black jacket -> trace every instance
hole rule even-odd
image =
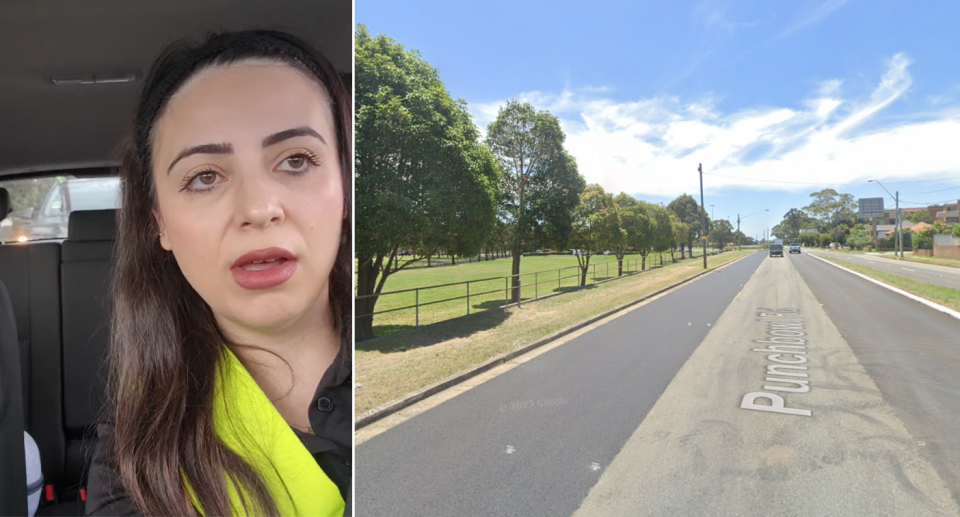
[[[311,453],[325,473],[337,486],[346,503],[345,515],[351,515],[351,497],[352,493],[351,470],[353,436],[352,431],[352,362],[341,346],[341,352],[324,374],[318,386],[309,411],[309,418],[314,435],[293,430]],[[85,516],[134,516],[138,515],[120,484],[116,473],[111,464],[107,449],[114,430],[113,422],[104,422],[98,426],[98,439],[93,456],[88,481]]]

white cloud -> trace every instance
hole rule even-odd
[[[937,112],[910,117],[897,116],[895,124],[882,125],[877,122],[878,115],[898,100],[910,87],[909,59],[900,53],[889,59],[886,72],[870,94],[861,98],[845,98],[841,93],[841,80],[826,81],[806,99],[798,99],[796,107],[767,107],[722,114],[709,98],[688,102],[672,97],[620,102],[601,96],[603,92],[566,89],[561,93],[527,92],[517,98],[557,115],[567,136],[566,144],[587,181],[600,183],[607,191],[669,196],[698,191],[697,164],[702,162],[713,191],[736,187],[760,190],[809,191],[812,184],[860,183],[870,179],[933,179],[959,176],[960,150],[960,106],[939,106]],[[501,102],[469,105],[482,127],[494,119]]]
[[[811,8],[805,10],[798,15],[792,23],[782,30],[779,36],[784,37],[805,27],[816,23],[826,18],[847,3],[850,0],[825,0],[818,3]]]

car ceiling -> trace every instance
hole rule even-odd
[[[353,17],[351,0],[180,0],[146,1],[114,0],[0,0],[0,178],[41,172],[70,171],[76,173],[115,165],[115,149],[131,125],[136,98],[151,64],[165,46],[178,39],[198,40],[211,31],[262,28],[283,30],[306,39],[323,52],[345,76],[352,72]],[[54,86],[51,76],[117,74],[135,72],[139,79],[134,83]]]

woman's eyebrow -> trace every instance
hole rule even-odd
[[[319,139],[322,143],[327,144],[324,138],[316,131],[309,127],[305,126],[286,130],[267,136],[263,141],[262,146],[265,148],[283,141],[289,139],[302,136],[311,136]]]
[[[231,154],[233,151],[232,145],[228,143],[219,143],[217,144],[204,144],[188,148],[181,151],[172,162],[168,168],[167,174],[169,174],[176,163],[182,159],[195,154]]]

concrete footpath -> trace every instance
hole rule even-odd
[[[789,259],[767,259],[762,264],[675,377],[574,513],[577,517],[659,515],[958,516],[960,511],[945,482],[921,452],[925,444],[912,435],[882,394]]]

